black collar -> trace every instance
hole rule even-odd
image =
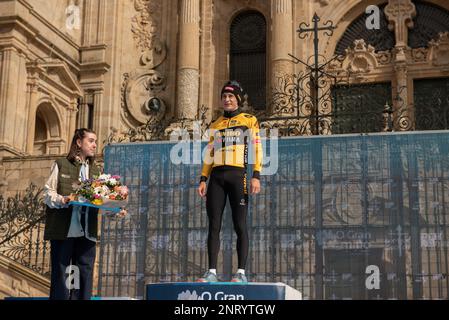
[[[224,111],[223,116],[226,118],[231,118],[236,116],[241,113],[240,108],[235,109],[237,110],[231,111]]]

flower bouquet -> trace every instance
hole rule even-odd
[[[75,192],[69,204],[76,205],[80,205],[94,207],[105,210],[119,212],[121,207],[125,207],[128,202],[128,195],[129,191],[127,187],[121,184],[120,180],[120,176],[107,174],[103,174],[97,177],[76,183],[72,186]]]

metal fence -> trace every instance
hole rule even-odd
[[[262,194],[251,197],[248,221],[250,230],[250,252],[247,270],[250,281],[283,282],[301,291],[306,299],[447,299],[449,286],[448,267],[448,233],[449,131],[297,138],[286,138],[278,141],[278,169],[275,175],[262,176]],[[122,175],[131,192],[128,218],[121,221],[103,219],[100,255],[99,292],[104,296],[128,296],[143,298],[145,284],[169,281],[192,281],[207,268],[207,220],[204,203],[196,193],[201,164],[173,164],[170,160],[170,152],[174,144],[167,143],[112,144],[105,149],[105,172]],[[224,215],[219,262],[219,278],[227,281],[236,266],[235,237],[228,207]],[[268,154],[270,144],[276,141],[265,140],[264,145],[267,158],[271,156],[273,162],[275,154]]]

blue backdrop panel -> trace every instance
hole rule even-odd
[[[449,285],[448,266],[449,132],[426,132],[286,138],[276,141],[263,141],[266,154],[273,161],[264,170],[272,169],[277,154],[277,170],[271,175],[261,176],[262,192],[256,196],[251,196],[248,220],[250,235],[250,253],[247,268],[248,280],[259,282],[283,282],[303,293],[305,299],[403,299],[408,298],[447,299]],[[170,160],[170,152],[175,144],[162,142],[109,145],[105,151],[105,172],[123,176],[125,184],[130,187],[129,217],[123,220],[103,219],[101,244],[99,289],[102,296],[127,296],[144,298],[146,283],[194,281],[207,267],[207,219],[204,200],[197,195],[201,163],[175,164]],[[223,218],[218,274],[226,282],[236,268],[235,239],[228,207]],[[194,160],[194,148],[191,144],[190,155]],[[277,142],[277,152],[269,151]]]

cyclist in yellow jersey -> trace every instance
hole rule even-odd
[[[250,150],[254,156],[252,177],[250,181],[250,193],[255,194],[260,193],[260,173],[262,166],[262,146],[259,133],[259,125],[257,119],[252,115],[241,112],[240,107],[243,101],[243,90],[237,81],[229,81],[222,89],[221,96],[224,112],[210,127],[210,137],[203,165],[198,192],[201,197],[206,197],[206,206],[209,223],[209,228],[207,244],[208,248],[209,270],[197,281],[202,282],[214,282],[218,281],[216,273],[222,217],[226,202],[226,198],[229,197],[232,213],[233,224],[237,237],[238,269],[230,281],[237,282],[247,282],[245,270],[249,244],[246,220],[248,205],[247,169]],[[209,178],[208,186],[205,185]]]

